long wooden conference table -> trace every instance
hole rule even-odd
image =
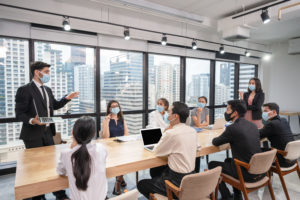
[[[56,167],[61,151],[67,148],[70,148],[70,144],[59,145],[30,149],[26,149],[18,154],[15,184],[15,199],[19,200],[64,189],[68,187],[68,179],[64,176],[59,176],[56,172]],[[100,139],[93,141],[102,143],[106,148],[108,152],[106,167],[107,178],[109,178],[150,168],[165,165],[167,162],[167,158],[161,158],[157,157],[151,152],[144,149],[141,140],[122,142],[116,142],[114,138],[108,139]],[[224,145],[220,147],[216,147],[211,144],[212,139],[220,135],[223,131],[223,128],[218,130],[205,130],[202,132],[198,133],[199,140],[202,148],[197,152],[197,156],[203,156],[231,148],[228,145]]]

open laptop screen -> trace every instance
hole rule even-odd
[[[141,132],[142,137],[144,145],[149,145],[158,143],[162,135],[161,130],[160,128],[156,128],[152,129],[142,129]]]

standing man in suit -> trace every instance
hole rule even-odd
[[[26,149],[38,147],[54,145],[53,137],[56,133],[55,124],[44,124],[39,121],[39,117],[49,117],[53,116],[53,111],[61,108],[70,101],[79,95],[79,92],[74,92],[68,95],[64,96],[61,100],[57,101],[54,97],[51,89],[43,84],[46,83],[50,80],[50,65],[46,63],[42,62],[35,62],[30,66],[30,71],[33,76],[33,78],[31,82],[21,87],[17,91],[15,100],[16,102],[16,106],[15,110],[17,119],[23,122],[23,124],[20,135],[20,139],[22,139],[25,145]],[[64,190],[63,190],[52,193],[56,196],[56,200],[65,200],[69,199]],[[32,200],[41,200],[46,199],[44,195],[40,195],[32,198]]]

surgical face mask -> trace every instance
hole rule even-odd
[[[198,102],[197,105],[198,107],[203,108],[204,108],[206,104],[204,103],[202,103]]]
[[[43,82],[41,83],[46,83],[50,81],[50,75],[49,74],[45,74],[41,72],[38,73],[40,73],[44,76],[43,77],[39,77],[39,79]]]
[[[166,112],[163,117],[164,121],[168,124],[171,122],[168,120],[168,114]]]
[[[256,86],[254,85],[250,85],[248,86],[250,91],[254,91],[256,88]]]
[[[227,121],[231,121],[233,118],[230,116],[234,113],[232,112],[229,114],[225,112],[224,115],[225,120]]]
[[[268,117],[269,112],[263,112],[262,115],[262,117],[264,121],[268,121],[269,119],[269,115]]]
[[[159,111],[160,113],[164,111],[164,107],[162,106],[157,105],[156,110],[157,108],[158,113]]]
[[[120,112],[120,108],[118,107],[114,107],[116,108],[112,108],[111,111],[112,113],[116,115]]]

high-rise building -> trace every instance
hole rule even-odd
[[[254,65],[250,65],[242,64],[240,65],[239,78],[239,89],[243,91],[247,91],[248,87],[249,80],[254,77],[255,77],[255,67]]]
[[[15,95],[18,88],[24,84],[28,83],[29,79],[28,66],[25,66],[29,64],[28,56],[28,42],[26,41],[14,39],[4,38],[0,38],[0,46],[6,51],[2,51],[0,57],[0,88],[1,86],[0,95],[0,117],[15,117]],[[5,123],[0,125],[0,145],[13,145],[18,142],[20,132],[22,123]]]
[[[123,53],[115,57],[110,58],[110,67],[109,71],[105,71],[103,78],[104,80],[102,90],[102,97],[107,102],[102,102],[105,106],[111,100],[118,100],[123,110],[137,110],[137,108],[142,108],[143,102],[143,85],[142,81],[143,79],[142,75],[143,69],[143,60],[141,55],[137,53],[126,52],[128,53]],[[142,127],[142,118],[137,115],[128,115],[125,116],[127,123],[128,129],[131,130],[131,134],[137,133],[140,131],[135,127]]]
[[[197,98],[201,96],[206,96],[208,98],[209,96],[210,84],[210,74],[197,74],[192,76],[192,92],[193,96]]]

